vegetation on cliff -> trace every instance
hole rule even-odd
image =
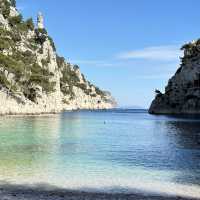
[[[195,114],[200,113],[200,39],[190,42],[182,46],[180,49],[184,51],[184,55],[181,59],[181,62],[179,67],[172,78],[170,78],[166,87],[164,93],[162,93],[158,90],[156,90],[156,96],[151,105],[149,112],[157,114],[173,114],[190,113]]]
[[[59,82],[61,94],[72,100],[77,96],[75,88],[79,88],[84,94],[95,98],[99,96],[103,101],[107,101],[106,93],[90,83],[79,70],[79,66],[67,63],[64,58],[57,55],[55,45],[52,38],[49,35],[46,29],[38,25],[36,28],[31,17],[25,21],[22,16],[16,9],[16,0],[1,0],[0,5],[0,89],[4,88],[10,94],[14,96],[23,96],[33,102],[37,103],[37,99],[43,94],[47,95],[53,93],[58,90],[57,86]],[[64,97],[63,102],[68,102]]]

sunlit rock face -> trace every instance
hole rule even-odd
[[[0,114],[28,114],[55,113],[63,110],[82,109],[106,109],[113,108],[117,104],[110,94],[101,90],[85,79],[78,66],[67,62],[63,57],[58,56],[55,45],[52,39],[48,34],[44,26],[44,20],[43,15],[39,12],[37,19],[37,26],[36,29],[31,18],[25,21],[15,7],[16,1],[2,0],[0,2],[0,64]]]
[[[169,78],[168,84],[165,89],[165,93],[163,94],[157,90],[156,92],[157,94],[150,107],[149,112],[153,114],[200,114],[200,40],[196,40],[184,45],[184,46],[180,49],[184,51],[184,55],[181,59],[181,64],[174,76],[170,80]]]

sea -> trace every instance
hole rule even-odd
[[[0,182],[5,183],[33,185],[42,184],[80,191],[86,191],[114,193],[128,193],[145,191],[157,194],[178,195],[189,197],[200,198],[200,116],[176,116],[154,115],[148,114],[147,110],[121,109],[114,109],[112,110],[88,111],[81,111],[65,112],[60,114],[39,116],[4,116],[0,117]]]

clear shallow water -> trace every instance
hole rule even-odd
[[[71,189],[90,188],[100,189],[112,191],[127,191],[131,189],[146,190],[157,192],[162,192],[195,196],[196,195],[200,197],[200,118],[191,118],[159,116],[153,116],[146,113],[146,111],[124,110],[112,110],[114,111],[88,112],[90,111],[73,112],[69,112],[57,115],[38,117],[2,117],[0,120],[0,180],[18,183],[47,183]]]

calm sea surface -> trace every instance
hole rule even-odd
[[[0,117],[0,180],[15,183],[46,183],[72,189],[99,189],[113,191],[127,191],[133,189],[144,190],[148,190],[157,192],[194,194],[200,197],[200,118],[193,118],[158,116],[149,115],[145,110],[112,110],[110,111],[102,111],[92,112],[88,111],[72,112],[68,112],[58,115],[35,117]]]

